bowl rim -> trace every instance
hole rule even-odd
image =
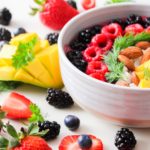
[[[142,88],[144,89],[138,88],[126,87],[113,84],[106,82],[101,81],[96,79],[89,76],[83,72],[81,71],[72,64],[66,56],[66,54],[65,54],[62,41],[63,41],[63,37],[67,31],[69,27],[75,23],[75,22],[83,17],[88,15],[89,14],[100,10],[112,8],[116,8],[121,6],[122,7],[126,6],[141,7],[141,6],[144,7],[150,7],[150,4],[145,4],[137,3],[139,4],[133,3],[121,3],[123,4],[119,3],[121,4],[112,4],[105,6],[97,8],[96,8],[83,12],[76,16],[67,23],[63,28],[60,33],[58,40],[59,54],[61,55],[58,55],[64,59],[64,60],[69,66],[72,70],[76,72],[85,79],[97,84],[101,84],[106,87],[108,86],[109,87],[116,89],[128,91],[141,92],[150,92],[150,88]]]

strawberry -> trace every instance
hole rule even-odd
[[[83,0],[82,3],[82,7],[86,10],[93,8],[96,6],[96,1],[94,0]]]
[[[2,110],[6,112],[7,113],[7,117],[13,119],[25,119],[31,117],[32,113],[29,108],[30,104],[32,104],[30,100],[25,97],[24,96],[14,92],[12,92],[6,99],[2,105]]]
[[[59,146],[59,150],[83,150],[79,144],[79,141],[78,143],[80,135],[71,135],[73,136],[68,136],[64,137]],[[88,135],[92,141],[92,145],[88,148],[84,148],[84,150],[103,150],[103,145],[101,140],[92,135]]]
[[[27,136],[21,140],[20,145],[12,149],[13,150],[52,150],[48,145],[45,140],[40,137],[36,136]]]
[[[65,24],[72,18],[78,14],[79,12],[68,4],[68,3],[63,0],[41,0],[39,3],[39,0],[35,0],[36,4],[37,2],[39,6],[40,4],[41,6],[42,11],[40,11],[40,18],[43,24],[50,28],[55,29],[53,30],[58,30],[62,29]],[[33,12],[32,14],[34,15],[38,10],[34,8],[32,8]]]

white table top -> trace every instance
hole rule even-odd
[[[42,112],[46,119],[51,120],[49,121],[54,121],[54,120],[61,124],[61,129],[60,134],[57,139],[49,142],[49,145],[54,149],[52,150],[57,150],[60,142],[63,137],[67,135],[74,134],[92,134],[102,139],[102,140],[104,144],[104,149],[107,150],[117,150],[114,145],[114,138],[117,130],[118,130],[122,127],[110,124],[99,118],[97,118],[86,112],[77,106],[76,105],[71,108],[62,110],[60,109],[56,109],[46,103],[45,98],[46,94],[46,90],[35,87],[24,85],[15,90],[16,91],[23,94],[34,102],[40,107]],[[10,9],[10,10],[13,14],[13,16],[11,24],[8,28],[12,30],[13,32],[13,29],[19,27],[23,27],[29,31],[34,32],[34,31],[41,35],[43,38],[48,33],[52,31],[41,24],[39,20],[38,15],[35,17],[31,17],[27,14],[30,12],[30,7],[33,3],[32,4],[32,0],[0,0],[0,9],[4,6]],[[150,144],[149,140],[150,134],[150,129],[132,129],[135,135],[137,140],[137,144],[135,150],[150,150]],[[64,124],[63,121],[66,115],[67,115],[70,114],[76,115],[80,118],[81,124],[80,128],[75,132],[72,132],[67,129]],[[5,99],[3,98],[10,92],[2,92],[0,95],[1,100]],[[104,2],[103,0],[97,0],[97,6],[103,6]],[[19,129],[20,124],[13,121],[10,121]],[[143,3],[150,3],[150,1],[148,0],[142,0]],[[136,2],[141,2],[141,0],[136,0]],[[78,1],[79,3],[79,0],[75,0]]]

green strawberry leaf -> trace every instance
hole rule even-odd
[[[32,113],[31,117],[27,120],[30,120],[28,121],[32,123],[35,122],[39,122],[39,121],[43,122],[44,120],[43,116],[42,115],[39,107],[35,104],[31,104],[29,107]]]
[[[0,149],[2,150],[6,150],[9,145],[9,141],[7,139],[0,135]]]
[[[14,138],[18,140],[19,138],[19,137],[16,130],[15,129],[12,125],[9,124],[5,127],[7,128],[7,132]]]
[[[18,140],[16,139],[12,139],[10,142],[10,148],[12,148],[18,146],[20,144]]]
[[[0,112],[0,120],[5,118],[6,114],[5,112],[1,111]]]
[[[39,132],[39,128],[37,124],[33,123],[31,123],[28,129],[28,133],[27,131],[28,135],[32,135],[38,133]]]

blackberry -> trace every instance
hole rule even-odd
[[[75,59],[82,59],[83,57],[81,52],[79,51],[72,50],[68,52],[67,51],[67,55],[66,53],[68,59],[71,61],[73,61]]]
[[[142,25],[143,25],[144,22],[143,21],[142,17],[134,14],[133,14],[126,18],[126,21],[125,21],[127,25],[138,23]]]
[[[93,36],[91,32],[91,29],[90,28],[88,29],[89,28],[85,29],[79,32],[79,37],[78,35],[79,40],[83,42],[84,43],[90,43],[91,40]]]
[[[69,45],[71,49],[79,51],[82,51],[86,49],[87,47],[87,45],[86,44],[82,42],[77,39],[75,40],[74,40],[69,44],[71,45]]]
[[[10,12],[7,8],[2,8],[4,9],[0,10],[0,24],[5,25],[9,25],[12,17],[12,14]]]
[[[44,138],[45,140],[49,140],[54,139],[59,135],[60,131],[60,126],[57,122],[53,121],[54,122],[47,121],[43,121],[45,122],[39,122],[38,124],[39,128],[39,132],[46,130],[48,130],[48,132],[43,136],[41,137]]]
[[[20,34],[26,33],[26,30],[23,28],[21,27],[15,30],[17,31],[14,32],[14,36],[16,36]]]
[[[122,19],[118,18],[114,19],[113,20],[112,18],[111,23],[117,23],[124,29],[126,25],[124,21]]]
[[[51,33],[47,35],[46,39],[49,41],[50,45],[54,45],[53,44],[57,43],[59,35],[58,33]]]
[[[91,32],[92,36],[96,36],[95,35],[100,33],[101,30],[101,26],[100,25],[96,25],[92,27],[91,28]]]
[[[77,5],[75,1],[73,0],[67,0],[67,3],[74,8],[77,9]]]
[[[11,33],[6,29],[4,28],[0,28],[0,41],[10,41],[11,37]]]
[[[77,67],[80,71],[85,72],[87,67],[87,62],[85,60],[81,59],[74,59],[72,62],[73,65]]]
[[[55,89],[50,88],[49,90],[48,88],[48,94],[46,99],[50,105],[51,105],[57,108],[66,108],[72,106],[74,103],[71,97],[68,93],[61,90]]]
[[[130,130],[126,128],[123,128],[117,132],[115,140],[115,145],[118,149],[119,150],[131,150],[135,147],[136,143],[136,140],[134,134]]]
[[[150,27],[150,17],[148,17],[144,19],[144,26],[146,29],[149,25]]]

